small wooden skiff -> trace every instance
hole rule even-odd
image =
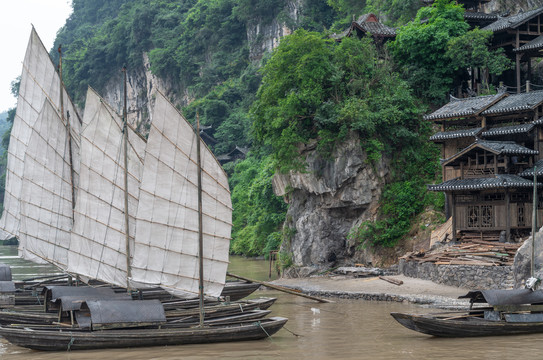
[[[0,335],[13,344],[31,349],[57,351],[93,349],[158,346],[208,343],[253,340],[263,339],[274,334],[282,328],[288,319],[281,317],[272,317],[261,320],[225,325],[168,329],[157,328],[90,331],[73,331],[69,329],[51,330],[42,330],[12,326],[0,326]]]

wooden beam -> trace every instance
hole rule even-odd
[[[305,293],[299,293],[293,290],[280,286],[272,284],[268,282],[260,281],[252,279],[247,278],[237,275],[231,273],[227,273],[227,276],[233,277],[242,280],[260,284],[273,289],[294,295],[307,298],[323,303],[331,303],[332,301],[304,294]]]

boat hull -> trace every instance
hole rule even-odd
[[[492,321],[479,318],[449,319],[434,317],[436,316],[399,313],[391,313],[391,316],[406,328],[422,333],[439,337],[474,337],[541,333],[543,332],[543,322],[520,322]]]
[[[39,350],[59,351],[113,348],[140,347],[209,343],[255,340],[266,338],[274,334],[282,328],[288,319],[279,316],[254,322],[217,326],[174,329],[136,329],[92,331],[88,332],[67,330],[59,331],[27,329],[7,326],[0,327],[0,335],[12,344],[32,349]]]

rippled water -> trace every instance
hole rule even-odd
[[[284,328],[271,338],[259,341],[213,344],[88,351],[60,352],[53,353],[33,351],[13,346],[0,338],[0,359],[48,359],[76,360],[91,359],[124,359],[128,360],[149,359],[293,359],[436,359],[480,359],[484,360],[507,359],[539,359],[543,350],[542,335],[479,338],[469,339],[440,339],[416,333],[400,326],[388,314],[393,311],[416,312],[428,312],[436,310],[408,304],[337,299],[334,303],[321,304],[307,299],[269,290],[260,290],[252,296],[270,296],[279,298],[271,308],[273,315],[288,317],[289,321]],[[269,262],[234,258],[229,269],[233,273],[263,280],[268,280]],[[17,251],[0,248],[0,262],[8,262],[16,265],[13,270],[15,278],[19,278],[18,270],[26,276],[38,274],[45,269],[12,257]]]

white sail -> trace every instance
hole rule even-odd
[[[0,220],[0,227],[3,231],[0,237],[4,239],[19,235],[20,221],[20,198],[23,179],[25,154],[28,146],[33,127],[47,98],[60,116],[60,80],[55,66],[50,58],[48,53],[34,29],[32,29],[23,64],[16,114],[11,132],[7,158],[7,164],[3,214]],[[59,116],[65,119],[69,117],[72,135],[72,159],[74,171],[73,182],[77,189],[78,176],[79,152],[78,148],[79,142],[78,138],[80,121],[76,111],[66,92],[63,88],[64,117]],[[26,254],[25,250],[24,240],[19,242],[22,255]]]
[[[198,237],[198,203],[196,137],[192,127],[177,110],[161,93],[157,93],[150,131],[145,152],[144,170],[140,188],[140,199],[137,212],[135,249],[132,262],[132,282],[136,288],[142,284],[160,286],[173,294],[181,296],[193,296],[199,292]],[[207,146],[202,142],[202,163],[204,263],[204,291],[209,296],[219,296],[225,283],[228,260],[232,210],[229,187],[226,174]]]
[[[32,129],[24,159],[24,167],[20,197],[20,223],[19,239],[25,246],[20,250],[24,258],[37,262],[50,262],[66,270],[67,252],[69,246],[73,212],[72,201],[71,167],[69,160],[69,142],[67,128],[48,99],[45,99],[43,107]]]
[[[87,95],[81,135],[81,162],[80,185],[75,210],[71,244],[68,255],[68,271],[90,278],[97,279],[120,286],[127,286],[127,263],[124,197],[124,155],[122,125],[122,119],[90,88]],[[138,197],[145,145],[145,141],[129,128],[128,164],[129,222],[129,234],[132,243],[135,235],[135,216],[138,205]]]

